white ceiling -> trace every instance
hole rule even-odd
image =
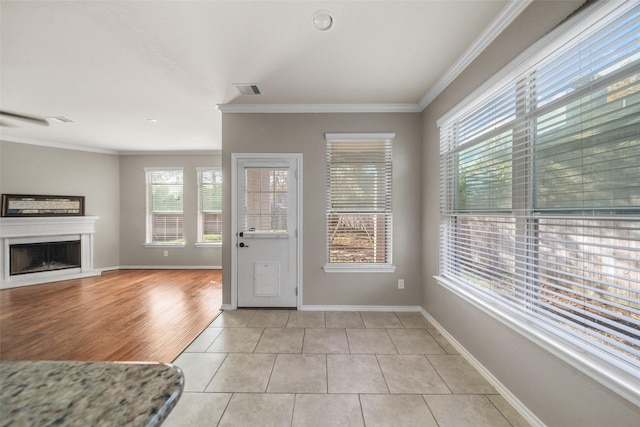
[[[462,67],[530,2],[525,0],[421,1],[188,1],[0,1],[0,91],[0,109],[40,116],[66,116],[76,122],[67,124],[50,121],[49,127],[17,122],[11,127],[0,127],[1,136],[4,140],[87,147],[91,149],[120,151],[220,150],[220,104],[223,111],[420,111]],[[322,33],[312,26],[312,15],[321,9],[332,12],[334,27]],[[240,95],[232,83],[257,83],[264,94],[257,96]]]

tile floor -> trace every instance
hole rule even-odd
[[[276,310],[237,310],[224,312],[173,362],[185,372],[185,388],[180,400],[163,426],[400,426],[492,426],[524,426],[529,425],[497,392],[437,331],[420,313],[390,312],[315,312]]]

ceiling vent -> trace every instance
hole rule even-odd
[[[243,95],[260,95],[261,91],[257,84],[233,84],[234,87]]]

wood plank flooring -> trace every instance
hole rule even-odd
[[[102,276],[2,290],[0,292],[0,360],[34,360],[145,361],[172,362],[218,315],[222,300],[222,274],[220,270],[120,270],[105,272]]]

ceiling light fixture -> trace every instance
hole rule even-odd
[[[320,31],[326,31],[332,28],[334,23],[333,17],[330,12],[326,11],[317,11],[313,16],[312,22],[315,28]]]

